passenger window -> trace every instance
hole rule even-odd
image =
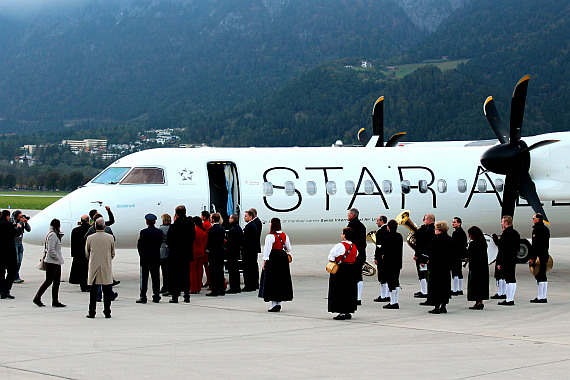
[[[437,183],[438,191],[440,193],[445,193],[447,190],[447,184],[445,180],[441,179],[439,179]]]
[[[402,181],[401,182],[401,187],[402,191],[404,194],[408,194],[410,191],[410,182],[408,180],[404,180]]]
[[[370,180],[365,180],[364,183],[364,188],[365,194],[369,195],[373,194],[374,190],[374,185],[372,181]]]
[[[392,192],[392,185],[391,181],[387,180],[385,180],[382,182],[383,192],[387,194],[393,193]]]
[[[425,180],[419,180],[418,185],[418,186],[420,193],[426,193],[428,189],[427,181]]]
[[[495,185],[496,190],[499,192],[503,192],[504,188],[504,181],[501,179],[495,179],[494,183]]]
[[[467,190],[467,182],[463,179],[458,179],[457,184],[459,193],[465,193]]]
[[[335,195],[337,191],[336,184],[334,181],[330,181],[326,183],[326,188],[327,194],[331,195]]]
[[[101,173],[94,179],[93,178],[92,183],[103,183],[105,184],[118,183],[124,176],[129,170],[131,168],[125,167],[110,167],[105,170]]]
[[[161,168],[134,168],[121,182],[121,184],[165,184],[164,175],[164,170]]]
[[[286,196],[287,195],[290,196],[294,195],[295,191],[295,186],[293,182],[289,181],[288,181],[284,184]]]
[[[481,193],[485,193],[487,189],[487,183],[485,179],[479,179],[477,185],[478,191]]]
[[[310,195],[315,195],[317,192],[317,186],[315,182],[313,181],[308,181],[306,185],[307,187],[307,193]]]
[[[269,196],[273,195],[273,186],[271,182],[264,182],[263,185],[263,195],[265,196]]]
[[[354,182],[349,180],[345,182],[345,189],[347,194],[349,195],[353,195],[355,192],[355,184]]]

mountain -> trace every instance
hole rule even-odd
[[[429,31],[419,26],[419,15],[416,11],[412,22],[410,8],[405,1],[383,0],[323,0],[319,1],[303,0],[84,0],[76,3],[61,2],[22,14],[15,11],[0,13],[0,73],[0,120],[0,132],[8,132],[4,127],[10,123],[24,126],[24,130],[38,130],[55,122],[70,125],[86,120],[99,121],[102,125],[142,117],[169,123],[194,112],[211,112],[262,96],[278,88],[291,78],[317,65],[347,57],[359,57],[363,59],[395,59],[426,36]],[[432,7],[458,0],[430,0]],[[165,114],[165,109],[178,109],[178,114]]]

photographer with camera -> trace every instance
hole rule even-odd
[[[20,210],[17,210],[12,213],[11,223],[16,224],[20,224],[22,228],[22,234],[14,237],[14,242],[16,251],[17,259],[17,271],[13,282],[19,284],[25,281],[21,279],[19,271],[22,263],[24,250],[23,245],[23,236],[25,231],[30,232],[31,228],[28,223],[29,217],[23,214]]]

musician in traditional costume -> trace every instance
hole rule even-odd
[[[453,240],[448,234],[448,225],[446,221],[439,221],[435,223],[435,235],[427,249],[429,257],[428,263],[429,279],[428,295],[426,303],[435,307],[428,312],[435,314],[447,313],[446,305],[448,304],[451,296],[451,277],[450,273],[453,251]]]
[[[414,234],[415,241],[414,254],[413,258],[416,263],[416,268],[420,285],[420,291],[413,294],[415,298],[427,298],[428,289],[427,278],[427,263],[429,258],[427,252],[428,247],[435,235],[434,229],[435,216],[432,214],[426,214],[423,218],[423,224]]]
[[[381,289],[380,296],[374,299],[374,302],[386,302],[390,299],[388,285],[386,277],[386,273],[380,251],[382,244],[382,239],[388,234],[387,223],[387,217],[384,215],[380,215],[377,219],[376,223],[379,228],[375,235],[375,240],[376,246],[374,258],[374,262],[377,267],[377,274]]]
[[[357,291],[357,304],[360,305],[363,288],[363,284],[362,269],[366,260],[366,229],[363,223],[359,219],[359,211],[355,208],[351,208],[347,215],[348,223],[347,227],[353,228],[353,241],[357,248],[358,252],[357,260],[355,264],[361,269],[358,274]]]
[[[387,233],[382,240],[382,243],[379,251],[383,264],[388,289],[389,299],[389,303],[382,307],[386,309],[399,309],[399,298],[400,288],[399,277],[402,266],[403,246],[403,236],[397,232],[398,223],[394,219],[387,222]]]
[[[351,228],[347,227],[343,229],[341,236],[343,241],[335,245],[331,250],[328,256],[329,262],[334,262],[338,265],[338,269],[336,273],[331,273],[329,279],[328,304],[328,311],[332,313],[340,313],[332,319],[339,320],[351,319],[351,313],[355,312],[357,308],[357,272],[360,268],[355,264],[358,254],[358,250],[355,244],[352,242],[354,233]]]
[[[260,289],[259,296],[263,298],[265,302],[272,302],[272,307],[267,311],[272,312],[279,312],[281,309],[281,302],[286,301],[291,301],[293,298],[293,290],[290,272],[289,259],[291,252],[291,246],[289,237],[281,230],[281,223],[279,218],[272,218],[270,224],[270,231],[265,240],[263,255],[263,286],[260,285]]]
[[[529,261],[529,266],[535,266],[538,257],[540,264],[538,272],[535,276],[538,288],[538,296],[534,299],[529,301],[532,303],[547,303],[547,276],[546,278],[547,265],[549,258],[549,246],[550,232],[543,222],[544,218],[542,214],[538,213],[533,216],[532,246],[530,253],[531,253],[531,257]]]
[[[487,243],[483,234],[480,228],[476,226],[472,226],[468,231],[470,242],[467,251],[467,255],[466,259],[469,264],[469,268],[467,294],[468,301],[475,301],[475,304],[468,308],[472,310],[482,310],[484,307],[483,300],[489,299],[489,271],[487,249]]]
[[[496,266],[504,279],[506,284],[506,299],[498,303],[499,305],[508,306],[514,306],[514,298],[516,290],[516,269],[517,255],[520,245],[520,235],[514,228],[512,224],[513,220],[512,216],[506,215],[501,219],[502,233],[500,238],[495,234],[492,235],[494,241],[498,248],[498,252],[496,260]]]
[[[454,247],[453,258],[451,270],[452,276],[452,296],[463,295],[463,284],[462,261],[466,258],[467,242],[467,236],[461,225],[462,225],[462,219],[455,216],[452,222],[452,226],[454,229],[452,236]]]

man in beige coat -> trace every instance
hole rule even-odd
[[[112,261],[115,255],[115,244],[113,236],[105,232],[105,223],[103,218],[100,218],[95,221],[96,233],[87,237],[85,250],[86,256],[89,261],[88,280],[88,284],[91,285],[90,294],[89,312],[86,318],[94,318],[96,313],[97,285],[102,285],[104,308],[104,314],[106,318],[111,318],[111,287],[113,282]]]

